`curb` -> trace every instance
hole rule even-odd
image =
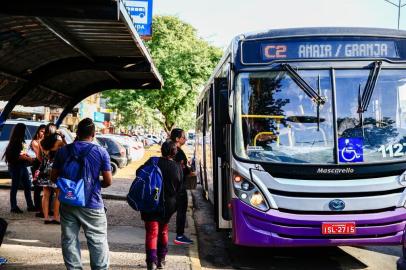
[[[202,270],[198,251],[199,249],[196,229],[195,224],[193,217],[193,201],[192,194],[190,190],[187,191],[188,195],[188,201],[187,218],[188,226],[186,230],[187,230],[190,237],[193,240],[194,244],[190,245],[188,250],[190,262],[190,266],[191,270]]]
[[[126,195],[116,194],[106,193],[102,193],[102,198],[105,199],[114,200],[125,201],[126,199]]]

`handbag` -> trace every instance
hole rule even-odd
[[[95,145],[91,144],[85,152],[81,155],[75,155],[74,150],[74,144],[66,145],[69,155],[65,162],[62,175],[65,177],[61,176],[57,178],[57,185],[60,190],[59,197],[60,202],[73,206],[83,207],[86,205],[85,190],[85,185],[84,181],[85,177],[83,173],[85,170],[85,163],[84,159]]]

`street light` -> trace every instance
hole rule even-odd
[[[406,4],[403,4],[402,6],[402,0],[398,0],[398,4],[396,4],[389,0],[383,0],[397,7],[398,9],[398,28],[399,30],[400,20],[400,12],[402,7],[406,5]]]

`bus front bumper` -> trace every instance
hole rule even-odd
[[[269,247],[292,247],[309,246],[370,245],[401,245],[403,242],[403,238],[406,222],[406,208],[398,208],[392,211],[388,211],[376,213],[360,214],[340,214],[332,215],[296,214],[281,212],[274,209],[264,212],[255,209],[237,199],[233,199],[232,203],[233,219],[233,242],[238,245],[246,246]],[[351,235],[323,235],[321,229],[323,222],[355,222],[356,228],[356,233]]]

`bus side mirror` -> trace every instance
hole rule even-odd
[[[233,121],[234,119],[234,91],[232,90],[229,97],[228,102],[228,114],[230,125]]]

